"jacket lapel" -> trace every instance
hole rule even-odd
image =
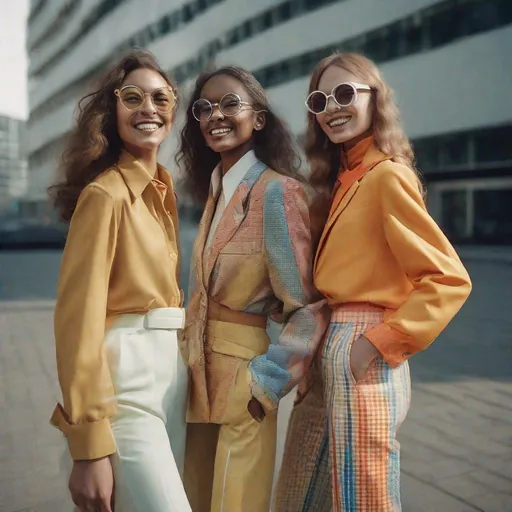
[[[232,238],[238,229],[245,217],[247,212],[246,206],[247,206],[249,194],[253,186],[266,168],[266,165],[258,161],[250,168],[237,188],[230,201],[226,206],[225,210],[217,227],[214,239],[212,245],[206,253],[205,258],[202,264],[206,266],[206,279],[205,286],[207,290],[212,272],[220,252]],[[208,236],[209,227],[205,232],[204,239],[202,246],[204,250],[204,244]],[[211,218],[209,224],[211,226]]]
[[[219,194],[215,197],[211,192],[206,203],[204,211],[199,225],[198,230],[194,244],[193,255],[195,256],[194,269],[197,285],[200,286],[202,291],[206,293],[207,283],[204,282],[204,274],[203,270],[204,258],[204,250],[208,235],[215,211],[215,208]]]
[[[360,186],[360,182],[367,174],[371,170],[380,163],[391,158],[382,153],[372,145],[369,149],[360,165],[360,170],[363,170],[359,178],[354,182],[343,196],[339,195],[334,198],[326,225],[321,236],[315,258],[314,266],[316,267],[318,259],[323,248],[330,231],[332,227],[339,217],[348,206],[358,190]],[[357,172],[355,169],[349,172]]]
[[[315,267],[320,253],[323,248],[325,241],[333,225],[340,215],[345,210],[356,193],[360,185],[359,186],[359,180],[352,184],[352,185],[342,198],[336,206],[334,203],[332,208],[325,227],[322,233],[316,254],[314,263]]]

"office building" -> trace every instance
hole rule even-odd
[[[337,49],[362,52],[377,62],[397,94],[406,128],[416,147],[418,163],[428,182],[429,208],[455,242],[512,244],[512,176],[512,96],[510,92],[512,73],[508,51],[512,46],[512,3],[508,0],[175,0],[34,0],[28,24],[30,116],[28,134],[30,181],[28,200],[42,204],[65,136],[71,126],[77,100],[103,72],[110,59],[132,47],[147,47],[186,90],[199,71],[212,64],[236,63],[252,70],[268,90],[272,101],[300,138],[304,134],[306,115],[303,105],[310,72],[319,59]],[[173,168],[172,152],[176,145],[176,138],[162,154],[163,163]]]

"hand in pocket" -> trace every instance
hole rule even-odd
[[[249,412],[254,419],[259,422],[263,421],[266,415],[263,407],[259,401],[256,398],[252,397],[247,406],[247,408]]]
[[[360,336],[353,342],[350,353],[350,369],[354,378],[356,383],[360,381],[365,377],[372,362],[379,354],[378,350],[374,346],[365,336]]]

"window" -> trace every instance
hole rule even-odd
[[[194,15],[193,9],[191,4],[186,4],[183,7],[183,12],[182,10],[183,15],[182,18],[184,23],[188,23],[193,19]]]
[[[310,11],[328,4],[332,2],[332,0],[303,0],[305,10]]]
[[[401,40],[401,44],[400,55],[407,55],[422,51],[423,46],[425,28],[421,21],[421,17],[414,15],[403,20]]]
[[[467,215],[467,206],[466,202],[467,194],[465,190],[444,191],[441,196],[442,200],[441,224],[444,232],[451,242],[456,243],[460,243],[467,239],[466,219]]]
[[[279,22],[282,23],[288,20],[292,17],[291,7],[291,3],[292,2],[288,1],[283,3],[277,8],[278,18]]]
[[[415,141],[413,144],[416,157],[418,168],[427,173],[438,171],[440,166],[439,155],[439,145],[436,140],[436,138],[429,138],[421,140]]]
[[[491,29],[499,24],[499,19],[498,4],[495,2],[482,2],[471,0],[468,2],[463,3],[460,7],[460,19],[458,24],[459,32],[461,36],[473,34]]]
[[[475,152],[475,158],[476,162],[488,163],[489,162],[512,162],[512,126],[497,127],[492,129],[483,130],[476,133],[474,138]]]
[[[159,26],[159,35],[161,36],[168,33],[171,29],[170,16],[165,16],[160,20],[158,24]]]
[[[440,157],[440,164],[443,168],[453,166],[469,165],[469,137],[467,133],[461,133],[463,134],[450,135],[443,137],[440,141],[439,147]]]
[[[512,125],[501,126],[425,138],[414,141],[414,149],[419,168],[426,173],[433,173],[448,172],[457,169],[461,171],[473,171],[490,164],[502,167],[512,162],[512,146],[510,142],[512,138]]]
[[[449,43],[456,37],[457,29],[457,25],[460,21],[454,12],[454,8],[450,8],[450,2],[445,2],[432,8],[431,12],[427,12],[427,18],[430,47],[433,48]]]
[[[377,30],[367,35],[364,45],[364,51],[365,55],[378,62],[383,60],[395,58],[399,55],[400,33],[401,23],[396,23]]]
[[[39,0],[39,2],[38,2],[30,13],[28,21],[30,25],[33,21],[34,21],[43,10],[46,5],[48,0]]]
[[[229,31],[226,37],[226,47],[230,47],[236,45],[240,41],[239,32],[237,28],[234,29]]]
[[[247,20],[241,27],[241,32],[240,36],[241,40],[247,39],[251,37],[253,32],[253,28],[252,25],[251,20]]]
[[[272,27],[273,23],[272,11],[268,10],[263,14],[262,19],[262,30],[266,30]]]
[[[509,207],[512,203],[512,189],[506,189],[504,190],[475,190],[474,195],[475,221],[474,228],[474,238],[477,243],[488,244],[512,244],[512,208]]]

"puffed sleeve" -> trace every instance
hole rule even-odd
[[[412,355],[424,349],[431,344],[453,318],[465,302],[471,290],[471,282],[468,274],[451,244],[427,211],[418,186],[417,178],[411,170],[398,164],[393,164],[380,173],[379,186],[385,237],[394,256],[404,271],[413,287],[407,301],[380,324],[369,329],[365,335],[379,351],[390,366],[396,367]]]
[[[270,345],[267,353],[253,359],[249,367],[252,374],[251,390],[254,397],[266,408],[270,410],[276,408],[280,399],[293,388],[304,375],[308,368],[312,357],[319,345],[328,323],[327,305],[313,285],[312,267],[315,247],[312,230],[308,200],[304,189],[300,183],[290,178],[281,181],[275,180],[268,183],[264,198],[263,223],[264,246],[270,280],[274,294],[282,302],[282,313],[283,327],[276,343]]]

